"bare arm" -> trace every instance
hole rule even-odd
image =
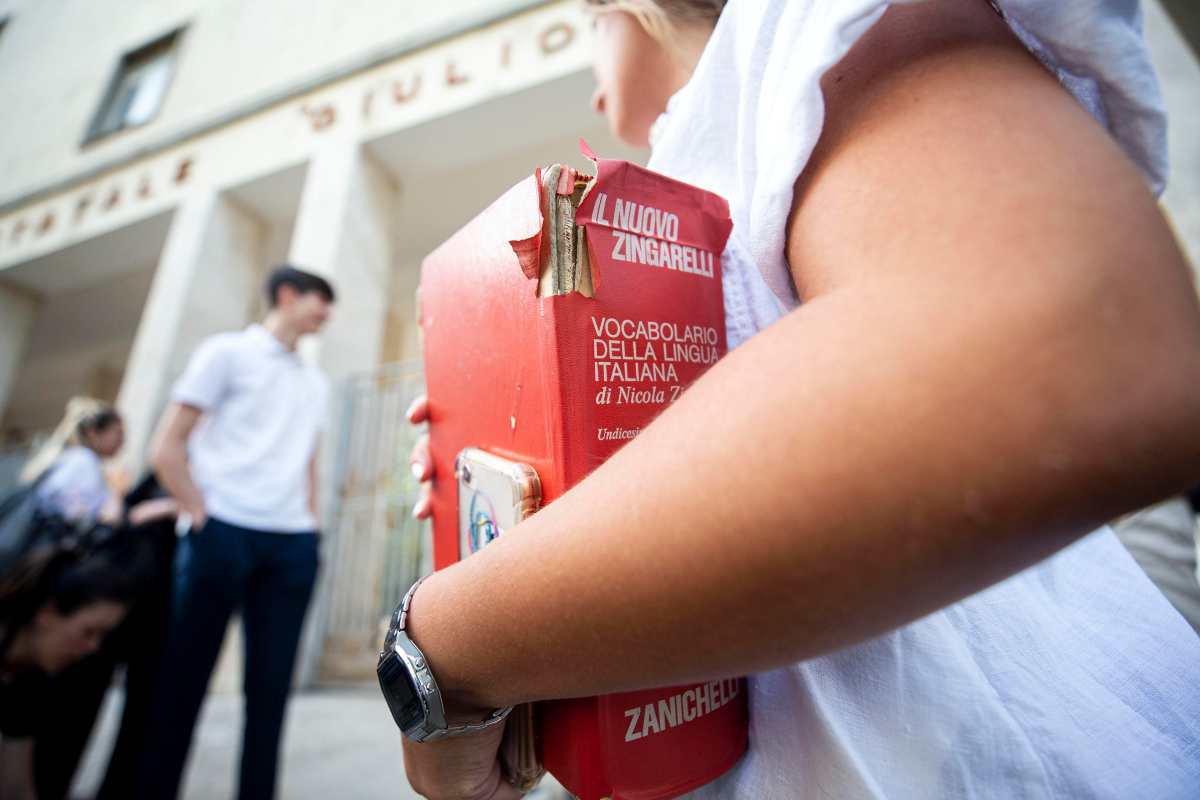
[[[187,442],[203,412],[194,406],[173,402],[168,408],[159,424],[151,448],[151,461],[162,484],[176,500],[180,512],[191,515],[193,532],[202,528],[207,518],[203,497],[192,478],[188,462]]]
[[[889,62],[862,64],[858,90],[832,99],[830,133],[798,194],[788,253],[809,298],[804,307],[725,358],[652,425],[574,490],[489,548],[425,582],[414,603],[413,629],[445,689],[480,707],[764,670],[848,645],[920,617],[1035,563],[1110,517],[1186,486],[1200,460],[1194,393],[1200,382],[1200,320],[1186,266],[1141,179],[1090,119],[1007,34],[973,22],[956,29],[930,23],[931,36]],[[946,12],[947,3],[930,3],[907,19]]]
[[[12,741],[0,740],[0,796],[8,800],[36,800],[36,795],[33,782],[32,747],[32,739],[24,738]]]
[[[130,524],[136,526],[177,515],[179,511],[179,503],[172,497],[161,497],[139,503],[129,510],[128,519]]]

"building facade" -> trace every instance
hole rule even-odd
[[[86,393],[115,403],[126,418],[125,472],[134,477],[144,466],[146,446],[170,388],[200,339],[245,325],[264,312],[261,284],[269,266],[286,260],[330,277],[340,298],[326,332],[303,345],[338,387],[323,452],[322,506],[328,531],[325,591],[316,613],[330,618],[331,673],[339,676],[377,646],[375,619],[411,566],[413,527],[404,523],[407,461],[403,403],[420,382],[400,365],[418,358],[414,295],[421,258],[499,194],[541,164],[562,160],[586,168],[577,143],[582,135],[600,152],[638,160],[645,155],[618,146],[590,107],[590,25],[578,3],[519,0],[458,0],[446,4],[264,0],[91,3],[82,0],[0,3],[0,101],[11,124],[0,126],[0,430],[18,460],[26,444],[55,425],[69,396]],[[363,379],[404,373],[405,381]]]
[[[387,3],[376,0],[117,0],[0,0],[0,224],[0,444],[17,453],[55,425],[69,396],[87,394],[116,403],[127,419],[126,471],[132,476],[144,468],[146,446],[169,390],[197,343],[209,334],[241,327],[264,313],[261,283],[268,267],[285,260],[330,277],[340,299],[326,333],[305,344],[305,355],[326,370],[340,389],[326,442],[322,504],[331,538],[307,675],[348,676],[377,643],[374,624],[411,567],[414,530],[405,524],[406,429],[394,418],[420,382],[414,296],[421,258],[534,166],[557,161],[588,167],[577,146],[581,135],[602,154],[642,161],[646,154],[621,147],[590,108],[590,22],[577,0],[454,0],[444,3]],[[1172,147],[1175,181],[1164,201],[1195,263],[1200,260],[1200,78],[1195,56],[1159,4],[1145,3],[1149,38],[1173,109]]]
[[[474,2],[420,4],[308,2],[302,17],[284,0],[105,4],[65,1],[17,4],[0,34],[0,94],[13,125],[0,126],[0,281],[3,289],[5,352],[0,384],[3,434],[12,441],[52,426],[68,395],[85,392],[119,402],[129,425],[128,461],[137,468],[165,392],[200,337],[241,325],[261,312],[259,289],[265,266],[286,259],[330,276],[343,298],[336,318],[309,354],[336,378],[415,354],[412,293],[421,256],[520,176],[546,160],[579,160],[577,138],[584,134],[601,150],[621,153],[589,109],[588,24],[574,3]]]

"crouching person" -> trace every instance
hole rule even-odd
[[[98,651],[106,636],[125,618],[134,589],[126,571],[103,556],[85,555],[80,549],[49,545],[30,551],[0,583],[0,797],[21,800],[38,797],[33,780],[33,737],[48,710],[53,677],[71,665]]]

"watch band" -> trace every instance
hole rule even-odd
[[[398,634],[402,632],[407,636],[407,618],[413,597],[418,588],[429,575],[418,577],[405,594],[401,602],[394,613],[392,622],[385,640],[385,649],[389,649],[393,646]]]
[[[395,611],[384,644],[383,656],[390,652],[396,653],[404,664],[422,699],[425,709],[425,718],[421,730],[403,732],[415,741],[430,741],[480,732],[503,722],[512,710],[512,706],[496,709],[481,721],[451,726],[446,721],[442,694],[423,654],[407,633],[408,615],[413,596],[427,576],[423,576],[412,585]]]

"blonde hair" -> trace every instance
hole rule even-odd
[[[63,418],[49,437],[23,467],[19,478],[22,483],[32,483],[44,474],[58,459],[66,447],[82,444],[81,435],[84,431],[97,427],[94,423],[115,413],[111,406],[99,400],[88,397],[73,397],[68,401]]]
[[[714,26],[728,0],[583,0],[589,10],[596,14],[619,11],[628,13],[636,19],[646,32],[660,43],[669,48],[673,47],[677,25],[703,23]]]

